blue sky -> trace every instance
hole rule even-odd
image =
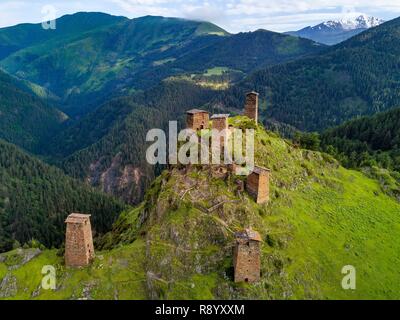
[[[99,11],[117,15],[122,15],[131,18],[147,15],[159,15],[211,21],[231,32],[252,31],[261,28],[280,32],[284,31],[295,30],[327,20],[363,13],[387,20],[400,16],[400,0],[267,0],[142,0],[13,0],[0,0],[0,27],[8,26],[26,22],[39,22],[44,20],[45,14],[41,12],[44,7],[49,5],[55,8],[57,16],[80,11]]]

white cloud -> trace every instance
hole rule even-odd
[[[101,11],[117,15],[124,15],[132,18],[147,15],[173,16],[199,20],[207,20],[218,24],[232,32],[252,30],[264,28],[276,31],[286,31],[290,29],[298,29],[309,25],[313,25],[328,19],[334,19],[352,12],[369,14],[385,19],[391,19],[400,14],[400,0],[282,0],[84,0],[18,0],[14,1],[8,0],[0,0],[0,27],[25,22],[38,22],[42,20],[41,8],[45,5],[51,4],[56,8],[59,15],[81,11]]]
[[[226,1],[218,0],[211,1],[205,0],[168,0],[112,0],[125,10],[136,16],[144,14],[175,16],[199,20],[207,20],[218,24],[232,32],[247,31],[262,28],[278,31],[296,30],[309,25],[313,25],[328,19],[335,19],[350,14],[359,14],[363,13],[372,14],[385,19],[395,17],[396,13],[400,13],[400,0],[356,0],[351,1],[347,0],[230,0]]]
[[[125,10],[126,14],[135,17],[147,15],[175,16],[179,15],[177,9],[175,6],[171,6],[171,2],[164,0],[110,0],[119,6],[124,10]],[[181,1],[175,1],[174,4],[178,4]]]
[[[183,17],[189,19],[207,21],[211,21],[215,23],[220,23],[225,21],[227,17],[226,12],[224,7],[215,3],[211,4],[207,3],[203,5],[183,5],[182,8]]]

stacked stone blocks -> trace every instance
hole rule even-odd
[[[261,238],[258,232],[248,229],[242,231],[235,234],[234,259],[234,282],[241,282],[254,283],[260,280],[261,261],[260,254],[260,248]]]
[[[66,266],[71,267],[83,267],[89,265],[93,259],[95,254],[94,250],[91,226],[90,219],[90,215],[75,213],[71,213],[67,218],[65,222],[66,224],[65,256],[65,262]]]

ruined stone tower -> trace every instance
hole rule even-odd
[[[220,131],[229,129],[228,128],[228,122],[229,114],[215,114],[211,117],[212,123],[212,128],[215,129],[219,130]]]
[[[90,219],[90,215],[81,214],[75,213],[71,213],[67,218],[65,222],[67,226],[66,227],[65,254],[65,262],[66,266],[73,267],[80,267],[87,266],[91,262],[94,257],[94,248],[93,243],[91,226]]]
[[[258,121],[258,109],[259,101],[258,103],[259,98],[259,94],[258,93],[253,91],[254,92],[251,92],[246,95],[246,99],[244,115],[251,119],[255,120],[256,124]]]
[[[187,128],[190,129],[197,131],[197,130],[208,129],[209,125],[209,114],[208,112],[203,110],[194,109],[192,110],[187,111]]]
[[[223,146],[225,145],[225,141],[229,138],[228,123],[229,114],[216,114],[211,117],[212,123],[212,129],[218,130],[219,132],[223,132],[221,131],[226,130],[226,136],[221,136],[220,141],[220,145]]]
[[[261,238],[258,232],[249,229],[243,231],[235,234],[234,258],[234,282],[245,282],[252,283],[256,282],[260,280],[260,271],[261,267],[260,256],[260,246]]]
[[[258,204],[262,204],[269,201],[270,196],[269,195],[269,187],[270,171],[271,170],[256,166],[251,174],[247,176],[246,187],[247,192],[253,197]]]

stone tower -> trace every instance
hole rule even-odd
[[[260,280],[260,271],[261,267],[260,256],[260,248],[261,238],[258,232],[249,229],[243,231],[235,234],[234,259],[234,282],[243,282],[254,283]]]
[[[94,250],[91,226],[90,219],[90,215],[80,214],[76,213],[72,213],[67,217],[66,222],[65,258],[65,262],[66,266],[73,267],[81,267],[86,266],[93,260],[94,256]]]
[[[253,197],[258,204],[262,204],[269,201],[270,198],[269,189],[270,171],[271,170],[256,166],[251,174],[247,176],[246,187],[247,192]]]
[[[259,101],[259,95],[258,93],[253,91],[254,92],[251,92],[246,95],[246,99],[244,115],[251,119],[255,120],[256,124],[258,121],[258,108],[259,104],[258,99]]]
[[[208,129],[209,125],[209,114],[208,112],[203,110],[194,109],[192,110],[187,111],[187,128],[190,129],[197,131],[197,130]]]
[[[224,147],[223,146],[225,145],[225,141],[227,141],[229,133],[228,129],[228,122],[229,114],[216,114],[211,117],[212,123],[212,129],[218,130],[219,132],[223,132],[221,131],[226,130],[226,137],[221,136],[220,142],[220,146]]]

